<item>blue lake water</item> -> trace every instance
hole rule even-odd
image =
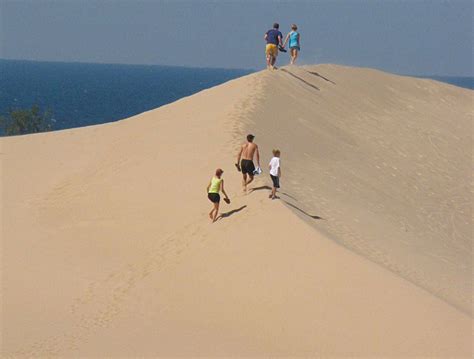
[[[474,88],[474,77],[460,77],[442,76],[438,76],[434,75],[432,76],[416,76],[416,77],[433,79],[438,81],[448,83],[456,86],[473,90]]]
[[[54,129],[63,129],[103,123],[119,120],[164,105],[235,78],[251,73],[252,70],[191,68],[163,66],[72,63],[0,60],[0,115],[4,115],[11,109],[29,108],[34,104],[38,104],[42,110],[50,109],[54,120]]]
[[[4,115],[11,109],[20,109],[29,108],[36,103],[44,110],[49,109],[52,113],[54,129],[63,129],[103,123],[119,120],[164,105],[235,78],[251,73],[253,70],[192,68],[149,65],[134,65],[40,62],[0,59],[0,115]],[[418,76],[431,78],[458,86],[474,89],[474,77],[465,77]]]

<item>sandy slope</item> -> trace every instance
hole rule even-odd
[[[471,178],[472,170],[472,127],[474,110],[473,91],[433,81],[396,76],[369,69],[357,69],[325,65],[317,67],[289,68],[267,75],[264,100],[260,102],[252,129],[262,135],[260,139],[264,148],[281,147],[287,171],[285,187],[298,200],[286,199],[303,210],[323,216],[327,221],[308,221],[342,244],[399,274],[468,313],[472,314],[472,194]]]
[[[118,356],[149,355],[382,355],[469,356],[471,352],[471,318],[464,309],[465,270],[448,272],[454,300],[440,290],[434,296],[424,289],[430,281],[411,282],[395,274],[389,262],[380,267],[365,250],[383,227],[394,223],[414,204],[367,191],[367,187],[391,184],[391,189],[405,189],[383,179],[372,180],[365,168],[349,167],[361,182],[358,193],[346,170],[353,159],[344,143],[352,144],[354,134],[369,131],[327,122],[321,132],[315,131],[314,116],[293,116],[301,110],[310,115],[312,106],[332,120],[356,113],[370,130],[372,122],[362,116],[367,107],[355,107],[345,91],[377,94],[387,86],[401,92],[422,84],[410,105],[423,112],[431,106],[417,103],[421,93],[448,91],[451,96],[440,96],[449,104],[432,103],[432,115],[461,108],[470,112],[471,93],[436,83],[378,74],[368,82],[367,70],[325,66],[313,68],[338,84],[335,91],[325,79],[303,73],[265,72],[238,79],[161,108],[117,123],[39,135],[2,139],[2,352],[6,355]],[[266,155],[274,143],[283,149],[285,200],[307,213],[325,218],[318,221],[293,208],[301,217],[290,211],[282,201],[268,201],[264,176],[255,185],[256,190],[245,197],[240,191],[240,179],[232,164],[240,138],[251,127]],[[217,223],[210,225],[206,214],[210,206],[205,197],[204,187],[216,166],[224,167],[226,186],[233,202],[223,208],[227,215]],[[400,251],[391,260],[406,266],[404,255],[415,257],[427,237],[442,242],[448,233],[434,229],[423,237],[427,227],[420,212],[420,220],[409,224],[417,247]],[[393,149],[386,144],[362,149],[386,158],[390,166],[401,166],[389,155]],[[408,240],[405,234],[391,230],[387,245],[377,246],[387,251]],[[351,210],[360,214],[358,224],[335,231]],[[317,173],[322,165],[343,177],[330,181]],[[438,275],[443,282],[444,269],[434,272],[425,262],[419,264],[428,278]],[[387,214],[371,217],[368,203],[380,203]],[[318,157],[304,162],[302,151],[311,148],[316,142]],[[459,245],[455,240],[444,244],[444,256],[449,258]],[[385,104],[366,96],[368,105],[383,111]],[[385,122],[391,140],[397,139],[396,125]],[[420,183],[442,183],[437,171]],[[457,144],[455,151],[468,151],[465,142]],[[339,245],[337,241],[362,253],[366,258]],[[425,140],[421,134],[423,121],[414,142]],[[465,225],[457,229],[465,239]],[[307,122],[306,130],[293,125]],[[440,137],[447,129],[439,124]],[[354,247],[346,243],[354,236]],[[464,206],[462,197],[455,206]],[[372,163],[364,158],[363,167]],[[462,265],[472,268],[469,260]]]

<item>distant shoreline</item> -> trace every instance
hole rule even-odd
[[[0,115],[6,115],[10,109],[26,109],[37,103],[43,110],[52,111],[53,130],[60,130],[95,125],[117,121],[160,107],[233,79],[250,74],[256,71],[248,69],[196,68],[164,65],[120,64],[0,59],[0,72],[2,76],[0,87]],[[399,75],[425,79],[431,79],[463,88],[474,89],[474,77],[425,75]]]
[[[41,62],[25,60],[6,60],[0,59],[0,70],[2,81],[0,85],[0,115],[6,115],[12,109],[27,109],[36,104],[42,109],[51,111],[55,130],[74,128],[113,122],[139,114],[165,105],[236,78],[252,73],[252,70],[236,69],[191,68],[174,66],[106,64],[54,62]]]
[[[114,66],[135,67],[158,67],[162,68],[185,69],[215,70],[228,70],[247,71],[254,72],[259,70],[252,68],[233,68],[217,67],[187,66],[176,65],[158,64],[133,64],[101,62],[75,61],[34,60],[26,59],[8,59],[0,58],[0,62],[21,62],[39,64],[69,64],[92,65]]]
[[[472,90],[474,90],[474,77],[452,76],[425,75],[402,75],[405,76],[420,78],[425,79],[430,79],[450,84],[455,86]]]
[[[235,68],[213,67],[204,67],[196,66],[196,67],[162,64],[132,64],[100,62],[76,61],[65,61],[43,60],[17,59],[8,59],[0,58],[0,62],[17,62],[34,63],[57,64],[70,64],[93,65],[104,65],[132,67],[157,67],[175,69],[191,69],[214,70],[224,70],[249,71],[249,73],[260,71],[259,69],[251,68]],[[394,71],[394,74],[411,77],[432,79],[451,84],[461,87],[470,89],[474,89],[474,76],[467,76],[435,75],[420,74],[396,73]],[[385,72],[391,72],[384,69],[380,69]],[[468,85],[459,84],[463,82]]]

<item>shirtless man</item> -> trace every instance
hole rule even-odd
[[[238,169],[242,171],[243,177],[243,183],[242,181],[244,191],[248,190],[247,189],[247,185],[253,181],[255,168],[253,161],[253,158],[256,153],[257,164],[260,168],[260,159],[258,147],[253,141],[255,136],[250,133],[247,137],[247,143],[242,145],[238,154],[237,161],[236,165]]]

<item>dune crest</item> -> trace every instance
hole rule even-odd
[[[73,356],[248,355],[471,356],[472,350],[467,273],[472,269],[470,228],[469,165],[472,113],[472,92],[430,81],[399,77],[370,70],[325,65],[260,72],[232,81],[162,107],[116,123],[36,135],[0,139],[2,162],[2,354],[10,356]],[[274,146],[282,149],[282,201],[268,201],[266,173],[257,179],[252,194],[241,194],[240,177],[233,165],[239,143],[250,130],[261,148],[263,169]],[[204,189],[215,168],[221,166],[232,205],[222,205],[223,218],[211,226]],[[448,116],[457,117],[457,122],[446,122]]]
[[[473,102],[473,91],[434,81],[397,76],[370,69],[359,69],[329,65],[321,65],[316,67],[288,67],[279,72],[267,74],[268,82],[264,89],[265,99],[259,105],[257,122],[248,127],[266,133],[262,140],[265,147],[278,146],[286,153],[287,172],[285,185],[297,200],[287,199],[293,204],[326,217],[325,223],[309,221],[341,244],[382,265],[472,315],[472,208],[471,173]]]

